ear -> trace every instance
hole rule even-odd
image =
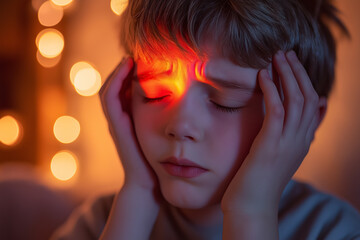
[[[315,114],[316,114],[314,121],[316,121],[313,135],[314,134],[312,138],[312,142],[314,139],[315,133],[318,128],[323,120],[326,114],[327,108],[327,98],[325,97],[320,97],[319,100],[316,112]]]

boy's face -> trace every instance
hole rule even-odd
[[[258,69],[246,68],[236,65],[216,51],[214,45],[206,44],[207,60],[203,61],[196,57],[172,59],[169,52],[169,59],[165,60],[155,59],[150,64],[138,59],[136,72],[139,78],[133,82],[132,95],[132,111],[135,128],[138,140],[145,156],[158,177],[162,193],[166,200],[175,206],[182,208],[200,208],[219,203],[227,186],[245,158],[253,141],[260,129],[264,117],[263,106],[263,97],[257,82]]]

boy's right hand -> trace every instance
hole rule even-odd
[[[127,58],[122,61],[109,76],[103,85],[99,93],[100,98],[103,110],[106,117],[111,135],[116,146],[117,151],[123,166],[125,174],[125,181],[123,185],[142,188],[146,190],[154,190],[157,184],[156,175],[146,161],[144,156],[140,148],[136,137],[131,118],[124,110],[120,98],[120,93],[123,87],[125,81],[131,81],[131,76],[129,76],[134,66],[133,59]]]
[[[114,142],[124,169],[125,175],[124,185],[115,197],[106,225],[100,237],[101,240],[130,239],[149,239],[159,210],[157,179],[155,174],[146,161],[137,140],[132,122],[131,116],[123,109],[121,100],[125,99],[120,94],[124,93],[126,89],[121,89],[128,86],[126,81],[131,81],[131,74],[134,64],[133,60],[129,58],[119,64],[103,85],[99,93],[103,110],[108,122],[110,132]]]

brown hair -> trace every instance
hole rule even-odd
[[[343,33],[349,36],[347,29],[337,16],[338,12],[330,0],[317,1],[311,0],[129,0],[129,5],[122,15],[120,23],[121,34],[120,41],[127,54],[136,58],[142,56],[149,58],[154,54],[158,56],[169,54],[169,46],[175,46],[185,52],[193,51],[201,57],[203,53],[200,48],[201,42],[206,34],[212,34],[221,52],[239,65],[257,68],[263,68],[270,62],[273,55],[279,50],[294,50],[306,69],[311,79],[315,89],[320,96],[328,96],[334,81],[334,67],[336,59],[336,45],[334,37],[329,28],[330,23],[335,23]]]

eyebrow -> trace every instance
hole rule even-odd
[[[151,80],[155,80],[156,82],[156,79],[151,78],[155,76],[157,77],[166,75],[167,76],[169,75],[169,71],[156,72],[154,71],[146,71],[146,72],[139,74],[134,74],[133,79],[138,82],[141,81],[146,81],[144,82]]]
[[[254,90],[256,87],[255,88],[246,83],[232,80],[213,77],[208,76],[205,78],[209,80],[207,81],[210,81],[223,88],[231,89]],[[212,85],[211,83],[210,85]]]
[[[250,84],[244,82],[240,82],[232,79],[225,79],[212,76],[207,76],[205,81],[204,83],[209,85],[215,88],[222,87],[220,88],[231,89],[240,90],[257,91],[258,89],[257,83],[255,87],[250,85]],[[134,76],[134,80],[137,82],[141,81],[146,82],[151,80],[155,81],[158,80],[151,77],[157,76],[155,77],[165,76],[163,75],[168,76],[169,72],[167,71],[158,72],[152,71],[147,71],[145,72]]]

